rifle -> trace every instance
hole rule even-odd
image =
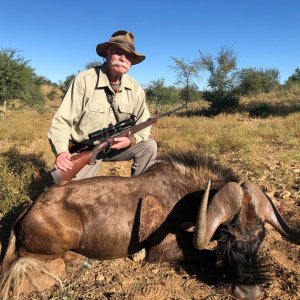
[[[148,118],[147,120],[139,124],[133,124],[135,123],[133,118],[128,119],[120,122],[113,126],[110,123],[109,127],[94,132],[89,134],[89,139],[94,142],[96,140],[100,142],[91,148],[87,146],[83,151],[76,155],[73,155],[70,160],[72,161],[73,165],[72,169],[65,171],[59,169],[51,171],[50,173],[55,183],[59,183],[63,181],[69,181],[73,179],[76,175],[85,165],[90,164],[95,164],[97,156],[101,151],[104,151],[111,146],[116,143],[114,140],[117,137],[128,137],[141,130],[152,125],[157,122],[157,120],[163,117],[168,116],[182,109],[187,108],[187,102],[181,106],[172,110],[166,112],[153,117]]]

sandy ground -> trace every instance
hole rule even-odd
[[[231,294],[231,286],[226,283],[226,277],[208,258],[206,263],[198,265],[178,265],[165,263],[149,264],[141,260],[128,257],[123,259],[117,259],[109,261],[101,261],[93,260],[91,269],[78,270],[67,267],[64,279],[64,290],[56,289],[47,293],[46,299],[82,300],[87,299],[154,299],[158,300],[169,299],[235,299]],[[262,299],[283,300],[300,299],[300,247],[283,240],[279,234],[270,225],[266,225],[267,235],[260,252],[263,262],[270,267],[271,281],[262,286]],[[293,224],[299,224],[300,204],[292,199],[286,198],[283,205],[273,198],[280,212]],[[110,175],[120,174],[128,177],[129,163],[103,165],[103,174]]]
[[[68,267],[64,279],[64,290],[57,289],[47,293],[46,299],[151,299],[234,299],[231,295],[231,287],[224,282],[224,275],[208,262],[202,265],[176,265],[164,263],[156,264],[149,264],[142,261],[135,261],[131,258],[126,258],[107,261],[92,261],[92,268],[79,271]],[[299,247],[282,240],[278,233],[268,226],[268,234],[261,250],[261,255],[265,263],[269,264],[272,277],[271,281],[262,287],[263,294],[261,299],[300,299],[300,269],[299,262],[300,258]],[[31,299],[40,299],[33,294]]]
[[[154,299],[158,300],[169,299],[235,299],[231,294],[231,286],[226,283],[226,275],[219,270],[209,258],[205,263],[197,265],[178,265],[165,263],[149,264],[136,257],[130,257],[106,261],[91,260],[92,268],[79,270],[68,266],[63,277],[63,289],[56,287],[46,291],[43,295],[32,293],[26,299],[78,300],[93,299]],[[260,250],[260,254],[264,263],[270,266],[271,281],[262,286],[262,299],[282,300],[287,299],[300,299],[300,247],[283,240],[279,234],[270,226],[266,224],[267,236]],[[294,225],[299,223],[300,207],[299,200],[286,198],[283,205],[275,199],[275,203],[287,220]],[[128,177],[129,169],[129,165],[118,164],[103,166],[103,173],[109,175],[120,174]]]

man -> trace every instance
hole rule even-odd
[[[49,131],[48,136],[52,149],[56,156],[55,169],[67,170],[72,168],[71,154],[68,149],[70,141],[76,144],[90,145],[92,141],[88,140],[88,134],[129,118],[134,117],[137,124],[147,120],[150,116],[145,100],[145,93],[138,83],[127,74],[132,65],[138,64],[144,60],[145,56],[135,51],[133,34],[127,31],[122,30],[114,33],[109,41],[97,45],[96,51],[98,55],[105,58],[105,62],[102,66],[80,72],[71,83],[61,104],[52,121]],[[115,144],[111,146],[111,151],[100,154],[95,165],[87,165],[76,175],[75,180],[96,176],[99,170],[101,161],[117,161],[134,159],[131,172],[132,176],[140,174],[153,164],[157,153],[157,146],[155,141],[149,138],[150,134],[150,126],[129,137],[115,138]]]

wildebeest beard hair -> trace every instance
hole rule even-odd
[[[258,219],[255,225],[247,228],[241,226],[238,214],[231,222],[223,225],[218,232],[219,235],[217,253],[217,257],[218,261],[222,261],[222,266],[225,270],[227,274],[227,278],[231,281],[237,284],[246,284],[251,285],[267,283],[271,278],[270,273],[270,267],[267,265],[262,263],[262,259],[258,255],[259,248],[265,237],[265,229],[261,221]],[[234,233],[234,229],[237,228],[243,228],[242,232],[242,236],[248,237],[247,239],[239,240]],[[253,232],[257,232],[255,238]],[[252,239],[248,238],[252,236]]]

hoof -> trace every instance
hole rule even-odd
[[[82,264],[80,269],[90,269],[92,266],[92,264],[88,258],[83,264]]]

